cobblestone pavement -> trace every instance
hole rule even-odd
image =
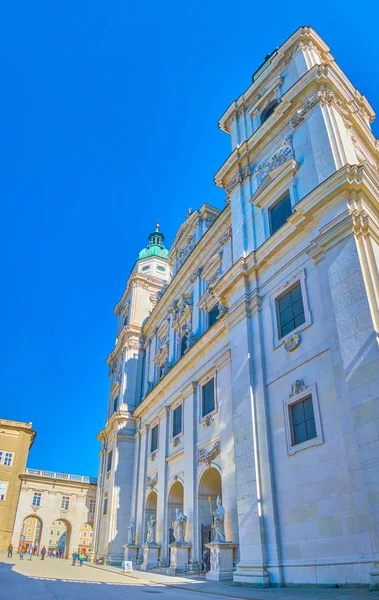
[[[379,600],[379,593],[361,589],[293,589],[287,588],[260,590],[236,586],[226,583],[211,583],[197,578],[169,577],[151,573],[134,572],[132,576],[122,574],[120,570],[112,567],[99,567],[88,565],[72,567],[70,561],[45,558],[43,562],[39,557],[29,561],[25,558],[22,562],[17,555],[10,559],[0,552],[0,600],[14,600],[24,598],[31,600],[126,600],[146,600],[146,593],[161,594],[168,600],[196,600],[232,598],[243,598],[253,600],[314,600]]]

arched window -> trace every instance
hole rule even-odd
[[[271,115],[274,111],[277,105],[278,105],[278,101],[276,100],[274,100],[262,111],[261,116],[261,124],[263,124]]]

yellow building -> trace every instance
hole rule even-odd
[[[93,542],[93,529],[91,523],[85,523],[81,528],[80,532],[79,541],[79,548],[80,552],[82,552],[86,554],[92,552]]]
[[[0,422],[0,551],[6,549],[10,542],[16,514],[21,483],[18,475],[24,471],[26,464],[29,450],[33,443],[36,433],[32,428],[32,423],[26,423],[1,419]]]

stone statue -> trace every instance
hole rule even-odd
[[[128,545],[134,545],[135,537],[134,517],[130,516],[128,528]]]
[[[175,543],[178,544],[184,543],[185,541],[186,528],[187,518],[181,510],[178,507],[176,510],[176,519],[172,524],[174,529],[174,533]]]
[[[217,498],[217,506],[216,510],[211,513],[214,520],[215,534],[215,542],[225,542],[226,540],[224,523],[225,517],[225,510],[221,502],[220,495]]]
[[[147,527],[146,545],[155,545],[156,543],[156,521],[154,515],[151,515],[148,522]]]

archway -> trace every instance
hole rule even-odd
[[[19,542],[19,548],[22,543],[27,546],[31,545],[37,555],[39,552],[43,525],[41,519],[35,515],[29,515],[23,520]]]
[[[157,515],[157,494],[155,490],[152,490],[148,496],[146,501],[145,510],[145,528],[143,532],[143,538],[142,543],[144,544],[146,540],[147,530],[147,524],[152,514],[156,521]]]
[[[172,524],[176,517],[176,509],[178,508],[183,512],[184,494],[184,488],[182,482],[178,481],[174,482],[169,491],[168,498],[168,511],[167,515],[168,521],[168,544],[173,543],[174,541],[173,526]],[[170,559],[170,547],[168,555]]]
[[[83,553],[85,555],[89,557],[92,553],[93,549],[93,522],[85,522],[81,527],[79,535],[79,543],[78,545],[79,549],[79,553]]]
[[[204,471],[199,482],[198,493],[198,508],[199,524],[201,529],[200,534],[201,547],[200,549],[202,554],[204,550],[204,545],[212,541],[214,537],[213,532],[213,520],[211,514],[217,507],[216,501],[218,496],[222,497],[222,487],[221,476],[218,470],[214,467],[210,467]]]
[[[49,541],[47,551],[55,554],[59,558],[69,558],[70,554],[71,532],[71,524],[65,519],[61,518],[53,521],[49,533]]]

